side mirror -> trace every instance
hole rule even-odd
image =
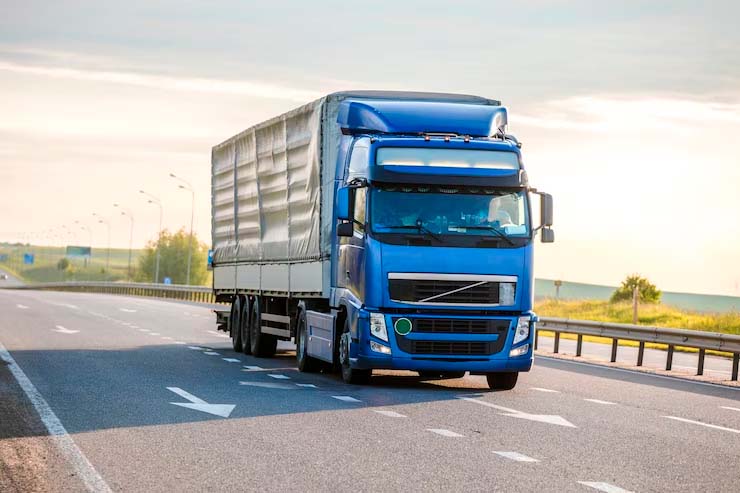
[[[343,187],[338,189],[337,194],[336,211],[338,219],[345,221],[350,221],[352,217],[351,205],[353,202],[353,195],[354,189],[350,187]]]
[[[541,242],[544,243],[553,243],[555,238],[554,237],[554,230],[553,230],[549,228],[543,228],[541,231]]]
[[[354,233],[354,226],[352,222],[345,222],[337,225],[337,237],[352,237]]]
[[[541,216],[542,226],[549,227],[553,225],[553,200],[551,195],[546,193],[541,193],[541,203],[540,201],[541,209]],[[543,240],[544,242],[544,235]]]

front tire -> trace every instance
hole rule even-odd
[[[501,372],[499,373],[490,373],[486,375],[488,384],[491,390],[512,390],[516,385],[518,378],[518,372]]]
[[[252,354],[250,339],[250,306],[249,299],[245,298],[241,309],[240,322],[240,351],[247,355]]]
[[[261,332],[261,315],[259,303],[259,299],[256,297],[252,304],[249,328],[250,332],[250,344],[252,356],[260,357],[273,357],[276,351],[277,341],[276,336],[269,334],[265,334]]]
[[[348,320],[345,320],[344,330],[340,338],[339,349],[339,354],[342,378],[345,383],[352,384],[364,384],[368,383],[372,374],[372,369],[368,370],[352,369],[350,365],[350,353],[351,337]]]
[[[241,315],[242,311],[241,306],[241,297],[236,296],[232,304],[228,323],[229,333],[231,338],[234,351],[241,352]]]
[[[308,341],[306,316],[304,310],[301,310],[299,315],[297,331],[296,352],[297,366],[300,372],[316,372],[320,367],[320,362],[316,359],[308,355],[307,347]]]

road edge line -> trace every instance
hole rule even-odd
[[[34,407],[48,432],[50,437],[61,453],[70,464],[77,475],[81,478],[88,490],[96,492],[113,492],[68,433],[58,418],[44,398],[23,371],[0,341],[0,356],[6,363],[11,373]]]

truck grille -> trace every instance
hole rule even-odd
[[[498,341],[492,342],[485,342],[437,341],[410,340],[399,336],[398,340],[400,349],[409,354],[459,355],[490,355],[496,352],[494,347]]]
[[[443,280],[415,279],[389,279],[389,290],[390,298],[394,301],[403,302],[428,303],[432,304],[441,303],[486,305],[499,303],[499,282],[491,281],[484,282]]]
[[[457,319],[419,318],[411,318],[413,331],[419,333],[444,333],[467,334],[505,334],[510,325],[510,321],[506,320]],[[394,324],[396,319],[393,319]]]

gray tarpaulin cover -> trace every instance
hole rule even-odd
[[[336,121],[338,101],[332,97],[320,99],[248,129],[214,148],[212,153],[212,239],[214,250],[214,264],[233,262],[298,262],[318,260],[329,256],[333,206],[335,163],[340,134]]]

